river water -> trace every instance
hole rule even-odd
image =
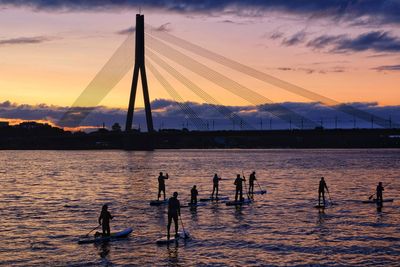
[[[165,150],[150,152],[102,151],[0,151],[0,264],[8,266],[305,266],[309,265],[336,266],[400,266],[400,214],[399,183],[400,150]],[[223,203],[206,205],[193,210],[182,208],[182,218],[193,239],[168,246],[157,246],[154,241],[166,234],[166,207],[149,207],[149,201],[156,198],[158,171],[169,172],[170,178],[167,182],[167,195],[177,190],[182,203],[189,201],[190,189],[193,184],[197,184],[201,196],[208,196],[211,189],[212,176],[216,171],[223,179],[220,185],[222,195],[233,197],[233,178],[244,170],[247,177],[250,171],[256,170],[259,183],[269,191],[267,195],[257,196],[253,204],[237,208],[227,206]],[[128,239],[102,244],[77,245],[78,238],[96,226],[101,205],[108,202],[110,211],[115,217],[111,224],[112,231],[131,227],[135,230]],[[322,212],[315,208],[319,176],[325,176],[335,205]],[[378,181],[388,184],[384,196],[395,198],[394,203],[387,203],[379,213],[374,204],[364,204],[360,203],[373,193]]]

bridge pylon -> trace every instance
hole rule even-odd
[[[145,44],[144,21],[144,15],[136,14],[135,51],[135,60],[131,90],[128,109],[125,129],[127,132],[131,130],[133,121],[134,109],[137,87],[138,83],[139,73],[140,71],[142,86],[146,117],[146,120],[148,132],[153,132],[154,130],[149,96],[147,79],[145,65]]]

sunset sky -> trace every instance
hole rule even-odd
[[[379,106],[400,105],[400,1],[321,1],[317,0],[301,1],[169,1],[46,1],[42,0],[14,1],[0,0],[0,102],[9,101],[16,104],[70,106],[125,39],[124,30],[134,26],[135,14],[140,10],[145,16],[145,22],[155,27],[261,71],[341,102],[377,102]],[[276,102],[312,102],[304,97],[296,95],[225,68],[209,63],[218,71]],[[222,104],[244,106],[248,103],[188,71],[177,67],[180,72],[210,93]],[[103,100],[100,104],[108,107],[127,108],[132,73],[132,69]],[[150,100],[171,98],[149,71]],[[186,101],[204,102],[174,80],[168,79]],[[139,107],[144,104],[140,95],[136,102]],[[192,56],[207,65],[207,60]]]

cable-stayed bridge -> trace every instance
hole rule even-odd
[[[214,52],[164,31],[153,30],[152,26],[144,23],[144,16],[139,14],[136,17],[136,30],[131,32],[77,99],[70,109],[59,121],[60,126],[77,127],[133,67],[133,77],[126,124],[125,127],[126,131],[130,131],[134,120],[134,106],[139,76],[142,83],[145,106],[147,128],[150,132],[154,131],[149,97],[152,85],[147,83],[146,70],[151,72],[159,83],[176,103],[194,128],[200,131],[207,131],[210,127],[183,98],[179,92],[162,72],[166,73],[196,95],[227,120],[234,125],[240,125],[241,130],[254,130],[256,126],[221,104],[211,92],[203,88],[182,74],[176,66],[183,68],[207,80],[215,88],[219,88],[229,94],[240,98],[247,103],[255,106],[287,124],[299,129],[314,129],[323,123],[311,119],[269,99],[267,90],[262,94],[239,82],[225,74],[212,68],[200,60],[193,57],[194,55],[233,70],[243,75],[302,97],[314,102],[318,102],[352,118],[367,122],[373,121],[375,125],[381,128],[398,128],[399,124],[395,121],[380,117],[371,113],[337,101],[280,79]]]

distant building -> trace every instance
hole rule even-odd
[[[4,128],[9,126],[9,122],[6,122],[0,121],[0,128]]]

